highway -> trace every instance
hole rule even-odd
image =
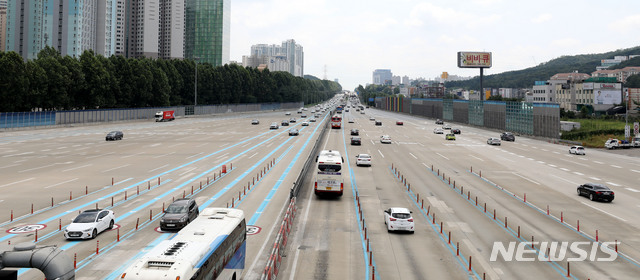
[[[640,221],[635,219],[640,209],[640,158],[592,149],[584,156],[568,155],[568,147],[516,135],[516,142],[502,142],[501,146],[486,145],[486,138],[499,136],[499,132],[452,124],[463,131],[455,141],[446,141],[443,134],[433,134],[434,120],[369,109],[363,115],[351,108],[350,112],[344,112],[343,129],[330,129],[324,139],[317,138],[329,118],[326,114],[305,128],[300,125],[300,114],[285,115],[283,111],[237,114],[177,119],[171,123],[129,122],[49,129],[2,132],[0,140],[0,192],[0,244],[36,241],[38,245],[56,245],[77,260],[76,279],[116,279],[125,268],[155,244],[172,236],[157,229],[162,209],[175,198],[194,197],[201,207],[234,207],[244,210],[248,224],[259,232],[248,236],[244,279],[258,279],[263,271],[294,182],[317,140],[324,149],[339,150],[345,159],[343,197],[318,197],[313,194],[314,170],[310,170],[297,199],[297,212],[278,279],[490,279],[637,279],[640,274]],[[66,241],[61,231],[80,211],[97,207],[112,209],[116,214],[116,228],[101,234],[93,240]],[[387,231],[383,221],[383,210],[396,206],[410,208],[417,228],[414,234]],[[531,261],[506,260],[501,256],[490,260],[495,244],[532,242]],[[596,202],[576,195],[576,186],[586,182],[604,183],[615,191],[616,199],[611,203]],[[548,255],[549,242],[581,243],[588,260],[580,261],[575,251],[567,250],[566,256]],[[597,261],[615,250],[595,250],[591,261],[592,242],[619,242],[615,261]],[[356,167],[355,155],[368,152],[374,159],[371,167]],[[42,279],[44,274],[34,269],[20,269],[20,279]],[[123,130],[124,140],[104,142],[104,135],[111,130]],[[290,126],[270,131],[269,124],[291,118],[299,119]],[[362,146],[350,146],[350,128],[359,128]],[[393,144],[383,144],[378,140],[383,133],[391,136]],[[288,136],[287,128],[300,128],[300,136]],[[383,126],[375,126],[370,116],[383,122]],[[251,119],[260,119],[260,125],[250,125]],[[396,120],[403,120],[404,126],[395,125]]]

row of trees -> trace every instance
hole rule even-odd
[[[86,50],[78,59],[68,56],[62,57],[53,47],[47,47],[38,54],[36,59],[24,62],[20,55],[14,52],[0,52],[0,112],[7,112],[41,110],[61,110],[111,108],[128,108],[193,105],[195,101],[195,62],[188,60],[169,60],[144,58],[130,59],[119,56],[105,57]],[[324,80],[296,77],[286,72],[259,71],[255,68],[247,68],[237,65],[227,65],[215,67],[207,63],[198,63],[197,105],[245,103],[296,102],[313,103],[328,99],[336,93],[341,91],[341,86],[335,82]]]

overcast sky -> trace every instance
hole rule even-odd
[[[390,69],[394,75],[433,79],[445,71],[451,75],[470,76],[479,75],[479,69],[461,69],[457,67],[456,56],[457,51],[485,51],[493,53],[493,67],[484,71],[486,75],[531,67],[561,56],[604,52],[640,46],[640,0],[587,0],[577,1],[557,0],[553,1],[491,0],[426,1],[414,0],[231,0],[231,60],[242,62],[242,55],[249,55],[251,44],[279,44],[288,39],[293,39],[304,48],[304,72],[322,79],[326,76],[330,80],[338,79],[344,89],[352,90],[360,84],[372,83],[372,72],[376,69]]]

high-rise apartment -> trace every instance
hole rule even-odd
[[[251,46],[251,55],[243,57],[243,66],[248,67],[257,67],[261,64],[265,64],[270,71],[283,71],[291,73],[292,75],[301,77],[304,73],[304,56],[303,47],[295,42],[292,38],[279,45],[258,44]]]
[[[373,71],[372,79],[372,83],[378,85],[382,85],[386,84],[391,85],[392,81],[392,73],[390,69],[377,69]]]
[[[7,0],[0,0],[0,51],[4,51],[5,50],[6,38],[6,20],[7,4]]]
[[[206,62],[216,66],[228,64],[230,55],[230,0],[186,0],[186,24],[184,57],[190,59],[196,59],[200,62]]]

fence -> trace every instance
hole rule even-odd
[[[28,128],[37,128],[78,124],[100,123],[111,122],[139,120],[149,120],[154,119],[156,111],[175,110],[175,117],[183,117],[189,115],[201,115],[222,114],[238,112],[244,112],[282,110],[290,110],[299,108],[305,105],[301,102],[291,102],[287,103],[269,103],[247,104],[224,104],[218,105],[192,106],[159,107],[147,108],[113,109],[78,110],[66,111],[17,112],[0,113],[0,130]]]

